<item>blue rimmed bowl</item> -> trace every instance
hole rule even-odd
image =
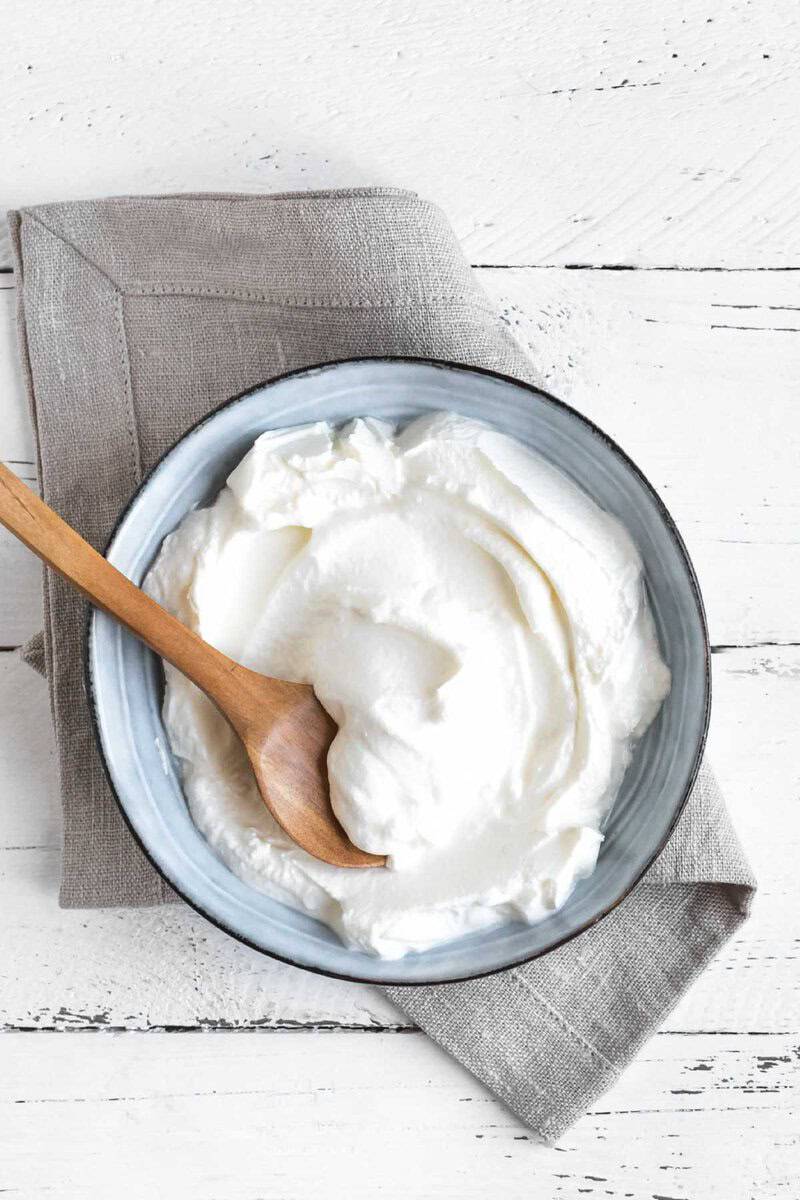
[[[672,673],[672,688],[657,718],[638,744],[605,828],[605,837],[594,874],[580,882],[564,907],[537,925],[508,922],[399,960],[385,961],[344,946],[333,932],[314,919],[260,893],[243,883],[219,860],[191,820],[161,715],[162,677],[159,660],[111,618],[93,610],[87,637],[87,677],[99,747],[122,812],[151,861],[178,893],[209,920],[250,946],[296,966],[369,983],[416,984],[454,981],[490,973],[544,954],[597,922],[625,898],[662,849],[686,802],[697,772],[706,735],[710,700],[709,648],[702,602],[693,568],[672,519],[642,473],[606,435],[572,409],[534,387],[496,373],[426,359],[364,358],[312,367],[274,379],[229,401],[184,435],[148,475],[120,519],[106,552],[111,563],[140,585],[163,540],[192,508],[210,501],[255,440],[264,430],[321,420],[339,423],[363,414],[403,423],[425,412],[446,409],[485,421],[539,453],[580,485],[601,507],[622,521],[638,546],[662,653]]]

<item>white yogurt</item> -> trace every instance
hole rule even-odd
[[[210,508],[194,511],[166,541],[145,585],[151,594],[209,642],[253,670],[309,684],[340,727],[328,757],[333,808],[353,841],[366,850],[389,855],[390,869],[352,870],[329,867],[297,848],[278,828],[260,799],[238,740],[210,702],[180,674],[168,667],[164,718],[194,821],[228,866],[247,883],[323,920],[349,944],[392,959],[513,916],[533,923],[565,903],[577,879],[593,871],[602,837],[599,828],[612,803],[635,741],[652,721],[670,686],[642,587],[640,558],[627,532],[566,477],[508,437],[452,413],[420,418],[401,432],[373,419],[356,420],[338,433],[325,423],[263,434]]]

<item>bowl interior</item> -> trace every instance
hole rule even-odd
[[[210,501],[261,431],[323,419],[338,423],[361,414],[403,423],[426,411],[448,409],[488,422],[534,449],[580,484],[599,505],[625,523],[642,555],[648,592],[663,654],[672,672],[672,689],[655,722],[640,741],[604,830],[606,835],[595,872],[579,884],[562,910],[533,927],[512,921],[396,961],[384,961],[344,947],[335,934],[317,921],[259,893],[240,881],[215,855],[191,821],[161,716],[161,671],[157,658],[113,620],[95,610],[89,623],[88,668],[99,741],[121,808],[150,857],[178,892],[216,924],[255,947],[300,966],[370,982],[417,983],[449,981],[487,973],[536,956],[581,931],[614,906],[640,877],[665,841],[696,775],[707,724],[709,693],[706,625],[696,582],[683,546],[661,503],[636,468],[603,434],[567,407],[530,387],[493,374],[421,360],[365,359],[313,368],[259,387],[221,409],[192,430],[161,460],[123,515],[108,551],[108,559],[139,584],[166,536],[192,508]]]

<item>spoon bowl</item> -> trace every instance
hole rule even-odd
[[[277,680],[250,671],[237,665],[233,673],[238,693],[224,713],[242,740],[262,798],[281,828],[300,846],[315,857],[334,866],[352,868],[385,867],[385,856],[371,854],[354,845],[347,836],[332,810],[327,769],[327,754],[338,727],[319,702],[310,686]]]

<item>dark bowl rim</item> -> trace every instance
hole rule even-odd
[[[179,886],[155,860],[134,827],[117,792],[102,743],[90,654],[95,607],[88,605],[83,638],[83,664],[85,688],[94,739],[112,795],[127,827],[146,858],[169,887],[200,916],[229,936],[259,953],[293,967],[329,978],[381,987],[411,987],[444,986],[486,977],[522,966],[554,951],[591,929],[618,907],[638,885],[666,846],[685,808],[697,778],[707,740],[711,705],[711,654],[706,613],[696,573],[684,541],[668,509],[644,473],[617,442],[591,420],[552,394],[522,379],[491,369],[450,360],[409,355],[363,355],[320,362],[269,377],[220,403],[186,429],[160,456],[144,476],[121,510],[103,549],[103,555],[107,556],[122,525],[139,496],[170,454],[185,440],[223,411],[254,394],[285,380],[341,366],[372,362],[420,364],[443,370],[483,375],[528,391],[569,414],[584,425],[618,457],[638,479],[653,500],[665,526],[686,568],[703,637],[704,712],[702,729],[694,754],[688,780],[666,832],[643,868],[610,903],[576,929],[541,949],[525,954],[502,965],[456,977],[418,981],[384,979],[376,980],[326,969],[297,961],[255,943],[187,897]]]

